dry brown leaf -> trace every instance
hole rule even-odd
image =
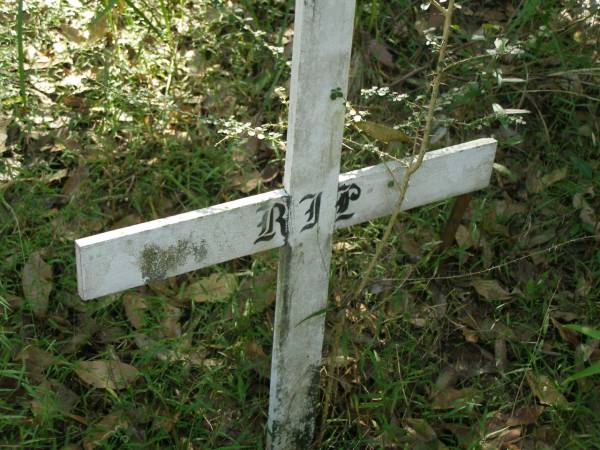
[[[64,178],[68,175],[68,169],[61,169],[49,175],[45,176],[44,176],[43,180],[48,183],[50,183],[62,180]]]
[[[246,278],[244,285],[242,288],[247,290],[250,294],[252,298],[253,307],[256,313],[259,313],[274,302],[276,297],[276,271],[267,271],[258,274],[250,278]]]
[[[484,238],[480,238],[480,245],[482,252],[482,257],[483,266],[486,270],[491,267],[493,263],[495,258],[495,254],[491,244]]]
[[[88,435],[84,440],[84,446],[85,450],[97,448],[99,444],[109,438],[120,429],[126,428],[130,427],[127,419],[120,415],[114,414],[110,414],[105,416],[96,424],[90,427],[90,431],[86,433]]]
[[[164,308],[164,312],[165,316],[161,322],[162,332],[163,335],[168,338],[176,338],[180,336],[182,332],[181,325],[179,321],[182,315],[182,310],[175,306],[169,304],[165,304]]]
[[[70,196],[76,193],[79,189],[83,181],[86,179],[88,172],[87,168],[84,164],[80,163],[76,168],[70,171],[70,174],[62,190],[62,195]]]
[[[600,227],[600,223],[593,208],[592,208],[584,197],[582,193],[574,194],[573,201],[573,206],[580,210],[579,215],[582,222],[590,227],[595,230]]]
[[[472,231],[464,225],[460,224],[457,229],[455,236],[456,241],[460,247],[469,248],[478,245],[480,238],[478,230]]]
[[[93,20],[89,27],[89,42],[93,43],[98,40],[104,36],[108,29],[108,25],[107,14],[103,14],[102,16],[98,18]]]
[[[390,142],[400,142],[411,143],[412,139],[407,135],[401,131],[382,124],[369,121],[362,121],[353,123],[357,128],[373,138],[387,143]]]
[[[76,28],[71,25],[66,21],[62,21],[59,28],[59,32],[68,40],[74,43],[79,44],[84,42],[85,38],[83,34]]]
[[[580,341],[579,336],[576,332],[565,327],[557,321],[554,317],[550,316],[552,323],[559,333],[562,339],[574,347],[578,345]]]
[[[147,302],[139,292],[129,292],[124,295],[122,300],[126,316],[132,326],[136,329],[142,329],[146,322],[146,311],[148,308]]]
[[[575,294],[581,298],[584,298],[588,296],[592,290],[594,284],[591,278],[587,278],[583,275],[578,277],[577,282]]]
[[[467,328],[463,328],[462,331],[464,337],[466,342],[474,344],[479,342],[479,337],[477,333],[473,330]]]
[[[235,275],[231,274],[222,274],[214,273],[207,277],[206,277],[190,285],[186,291],[186,296],[193,301],[200,302],[216,302],[225,300],[236,290],[237,282]]]
[[[79,363],[75,371],[80,378],[86,383],[96,388],[117,390],[126,388],[139,377],[139,371],[131,365],[117,361],[105,360],[97,360],[93,361],[84,361]]]
[[[444,409],[453,409],[465,407],[481,398],[481,393],[478,389],[472,388],[466,388],[458,390],[450,388],[448,389],[437,392],[435,396],[432,400],[432,408],[437,410]]]
[[[34,399],[31,403],[32,408],[32,412],[36,415],[46,414],[48,408],[57,409],[63,414],[69,414],[79,400],[79,396],[61,383],[52,379],[43,380],[41,384],[35,388]]]
[[[142,217],[136,213],[132,213],[125,216],[120,219],[111,225],[111,230],[119,229],[122,228],[127,227],[138,224],[144,221]]]
[[[357,359],[351,356],[342,354],[332,355],[322,357],[321,361],[321,365],[333,368],[346,368],[356,365]]]
[[[567,167],[557,169],[541,177],[540,178],[539,170],[535,167],[539,164],[535,164],[530,167],[527,174],[526,182],[527,192],[534,194],[540,193],[546,188],[566,178],[568,174],[568,170]]]
[[[435,431],[424,419],[409,418],[404,420],[403,424],[405,429],[409,436],[413,444],[424,443],[430,443],[437,440],[437,435]]]
[[[521,215],[526,214],[528,209],[526,205],[509,200],[500,200],[495,202],[495,206],[494,210],[498,216],[512,217],[514,215]]]
[[[487,280],[478,278],[473,280],[471,284],[475,289],[480,296],[487,300],[505,300],[510,298],[510,293],[502,287],[498,281],[494,280]]]
[[[117,326],[111,326],[107,327],[102,327],[99,331],[96,336],[99,342],[103,344],[112,344],[123,340],[128,338],[128,330],[123,327]]]
[[[100,325],[97,320],[82,313],[80,316],[78,326],[75,328],[74,333],[71,338],[62,349],[61,352],[65,354],[69,354],[77,352],[82,346],[86,344],[99,329]]]
[[[480,441],[480,437],[478,431],[475,427],[469,427],[469,426],[452,423],[444,423],[443,428],[451,432],[456,438],[461,448],[470,448],[474,442]]]
[[[266,183],[273,181],[279,174],[280,172],[280,168],[276,165],[268,165],[262,170],[261,175],[262,181]]]
[[[494,438],[490,440],[486,440],[482,447],[483,450],[495,450],[500,449],[515,450],[521,448],[512,446],[521,440],[523,432],[523,429],[519,427],[516,428],[510,428],[499,432],[494,434]]]
[[[527,240],[526,245],[527,248],[530,248],[545,244],[549,242],[556,237],[556,233],[554,230],[550,229],[551,230],[544,231],[536,234],[532,236]]]
[[[531,167],[527,173],[526,182],[526,186],[528,193],[535,194],[540,193],[545,189],[540,179],[539,172],[535,167]]]
[[[541,182],[544,188],[552,185],[558,182],[563,180],[567,177],[568,173],[568,167],[564,167],[555,170],[546,175],[541,178]]]
[[[531,425],[535,424],[542,413],[544,409],[542,406],[522,406],[516,410],[512,416],[507,420],[506,425],[510,427],[517,426],[524,426]]]
[[[41,382],[44,378],[43,373],[50,365],[55,363],[58,360],[50,353],[33,346],[28,346],[17,354],[15,358],[17,360],[22,360],[28,375],[33,382]]]
[[[392,54],[389,49],[386,45],[379,42],[375,39],[371,39],[368,48],[369,54],[373,56],[378,62],[384,66],[392,68],[395,67],[394,63],[394,59]]]
[[[42,259],[42,253],[38,251],[31,254],[28,260],[25,264],[22,271],[22,286],[25,299],[29,304],[33,313],[37,318],[41,318],[45,317],[48,307],[49,297],[53,287],[52,278],[52,268]]]
[[[253,170],[253,171],[236,175],[231,178],[233,187],[246,194],[250,193],[258,187],[262,180],[261,174],[257,170]]]
[[[7,128],[10,122],[10,118],[6,117],[0,117],[0,155],[2,155],[6,150],[7,132]]]
[[[496,339],[494,346],[495,363],[498,370],[502,372],[506,371],[508,365],[508,361],[506,340],[502,339]]]
[[[457,381],[459,376],[459,372],[452,366],[446,366],[439,374],[436,380],[434,388],[431,397],[435,397],[435,393],[441,391],[446,390],[453,387]]]
[[[541,404],[557,407],[564,407],[568,406],[568,402],[562,393],[560,393],[555,384],[550,379],[550,378],[544,375],[535,375],[529,372],[526,377],[529,385],[534,395],[537,397]]]
[[[403,252],[411,257],[415,261],[421,260],[422,255],[421,248],[419,244],[413,235],[405,233],[400,235],[400,245]]]
[[[250,360],[254,360],[267,358],[267,356],[263,349],[261,345],[255,341],[248,341],[245,346],[245,353],[246,357]]]
[[[254,363],[254,368],[259,375],[264,378],[268,377],[269,373],[270,361],[268,355],[264,351],[262,347],[258,342],[254,341],[250,341],[246,343],[244,348],[244,352],[248,360]]]

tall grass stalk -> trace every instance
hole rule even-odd
[[[25,58],[24,55],[23,35],[24,19],[23,0],[18,0],[18,5],[16,26],[17,44],[18,75],[19,77],[19,90],[22,103],[25,104],[27,99],[26,96],[26,77],[24,63]]]

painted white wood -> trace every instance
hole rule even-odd
[[[284,189],[265,193],[211,207],[108,232],[75,241],[79,293],[84,301],[145,284],[149,278],[169,277],[240,257],[280,247],[286,243],[282,231],[287,215],[288,194]],[[409,209],[488,187],[496,148],[496,141],[492,139],[481,139],[427,153],[420,169],[412,178],[402,209]],[[392,182],[390,169],[399,182],[404,174],[404,164],[396,161],[348,172],[339,176],[335,212],[335,228],[339,229],[391,214],[398,203],[398,190]],[[299,216],[301,228],[306,226],[308,204],[304,201]]]
[[[327,300],[332,238],[334,227],[342,139],[355,7],[355,0],[296,0],[294,38],[287,149],[284,187],[290,195],[290,232],[287,244],[281,251],[280,259],[272,357],[268,431],[268,449],[308,449],[314,439],[315,410],[319,389],[319,377],[324,331],[324,314],[319,314],[325,307]]]
[[[199,210],[124,228],[81,239],[75,241],[79,295],[85,300],[117,292],[153,281],[199,269],[232,259],[282,246],[285,242],[286,208],[287,195],[283,189]]]
[[[497,144],[496,140],[485,138],[433,151],[427,153],[420,168],[411,178],[402,209],[406,210],[481,189],[489,186]],[[404,158],[402,162],[394,161],[345,173],[339,177],[339,190],[337,208],[336,229],[342,228],[392,214],[397,207],[399,199],[399,191],[394,181],[394,177],[399,183],[404,176],[406,166],[410,162],[410,158]]]

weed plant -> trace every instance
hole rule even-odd
[[[93,2],[74,0],[3,1],[0,5],[0,401],[0,445],[16,448],[264,448],[277,259],[273,252],[242,259],[132,291],[86,303],[77,298],[73,239],[238,198],[280,187],[284,159],[294,6],[291,0],[136,0]],[[439,237],[453,204],[450,200],[409,212],[396,228],[367,289],[358,301],[348,304],[385,226],[385,220],[339,232],[335,241],[323,368],[319,448],[600,448],[599,376],[569,382],[568,377],[599,360],[598,340],[575,332],[567,324],[600,327],[599,172],[599,17],[597,1],[463,1],[456,15],[432,139],[433,149],[491,135],[500,142],[491,188],[475,195],[450,249],[440,250]],[[410,143],[380,135],[401,132],[411,140],[422,126],[442,22],[434,7],[407,0],[358,0],[342,167],[347,171],[409,153]],[[81,373],[90,361],[128,365],[120,386],[100,386]],[[344,315],[345,327],[335,328]]]

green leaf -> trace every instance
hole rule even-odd
[[[575,324],[568,324],[563,327],[571,330],[576,331],[594,339],[596,339],[600,340],[600,330],[589,327]]]
[[[572,375],[565,380],[565,383],[569,383],[578,379],[595,375],[600,374],[600,361],[597,362],[586,368]]]
[[[574,166],[578,171],[582,175],[586,178],[591,179],[593,176],[593,169],[591,165],[586,161],[579,158],[575,156],[571,156],[571,160]]]

